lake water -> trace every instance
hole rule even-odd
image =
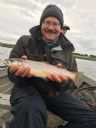
[[[85,72],[84,73],[84,74],[90,77],[95,80],[96,80],[96,61],[92,61],[80,59],[76,59],[77,61],[79,71]],[[4,60],[2,59],[8,58],[9,54],[11,50],[11,48],[8,48],[0,47],[0,60],[2,60]],[[3,66],[2,61],[0,63],[1,66],[2,64]]]
[[[84,72],[84,74],[95,80],[96,80],[96,61],[92,61],[80,59],[75,59],[77,60],[78,68],[79,70]]]

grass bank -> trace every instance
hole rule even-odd
[[[75,58],[87,60],[96,61],[96,56],[92,55],[90,55],[84,54],[84,55],[77,53],[75,53],[73,54]]]
[[[2,47],[13,48],[14,45],[13,44],[9,44],[0,42],[0,46]]]
[[[77,53],[73,53],[73,54],[75,58],[89,60],[96,61],[96,56],[92,55],[82,54]],[[0,46],[9,48],[13,48],[15,46],[13,44],[9,44],[0,42]]]

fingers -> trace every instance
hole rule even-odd
[[[20,58],[23,60],[27,60],[29,58],[25,55],[24,55]]]
[[[11,73],[15,73],[18,69],[18,67],[17,66],[13,66],[9,68],[9,72]]]
[[[35,76],[34,73],[31,68],[27,67],[22,67],[24,68],[23,71],[20,72],[21,74],[20,73],[21,77],[28,77],[29,78]],[[22,69],[21,68],[21,70],[22,70]]]
[[[9,72],[11,73],[15,73],[16,76],[26,77],[30,77],[28,78],[35,76],[34,73],[33,71],[32,73],[32,69],[30,67],[26,66],[15,66],[17,65],[10,67]],[[24,55],[20,58],[23,60],[27,60],[28,59],[26,55]]]
[[[62,82],[63,81],[68,81],[68,77],[64,76],[66,75],[61,75],[59,76]]]
[[[15,73],[16,76],[27,77],[29,78],[35,76],[34,73],[30,67],[28,67],[22,66],[21,68],[21,65]]]
[[[68,80],[68,79],[69,78],[64,75],[52,74],[50,75],[48,75],[47,78],[48,79],[52,81],[57,81],[55,82],[61,83]]]
[[[62,81],[59,75],[53,74],[51,76],[53,80],[53,81],[57,81],[59,83],[63,82]]]
[[[59,63],[55,66],[58,68],[62,68],[62,65],[63,64]]]
[[[33,73],[31,68],[26,66],[22,66],[18,67],[16,66],[12,66],[9,70],[10,73],[15,73],[16,76],[26,77],[30,77],[28,78],[35,76],[34,73]]]
[[[30,68],[28,67],[27,67],[22,66],[18,67],[18,69],[15,73],[16,76],[21,76],[22,77],[27,76],[28,72],[29,74]]]

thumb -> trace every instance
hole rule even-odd
[[[62,68],[62,65],[63,64],[59,63],[55,66],[58,68]]]
[[[27,60],[29,58],[25,55],[24,55],[20,58],[23,60]]]

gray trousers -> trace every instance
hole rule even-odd
[[[16,87],[12,93],[11,100],[10,100],[12,107],[12,113],[14,114],[14,118],[11,124],[11,128],[46,128],[47,120],[47,112],[46,114],[47,109],[58,115],[64,119],[65,120],[69,122],[65,128],[96,128],[96,111],[90,108],[84,103],[67,92],[65,91],[61,94],[57,96],[50,97],[46,95],[45,94],[41,95],[38,90],[31,86],[27,87]]]

